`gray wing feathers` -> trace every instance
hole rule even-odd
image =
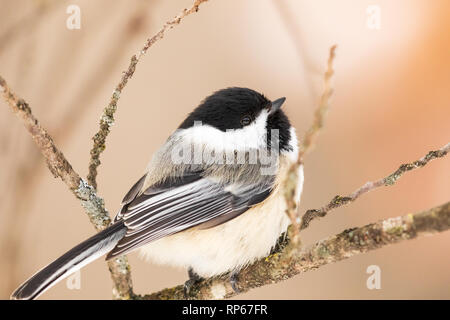
[[[136,198],[141,190],[142,190],[147,175],[145,174],[134,184],[125,196],[122,201],[122,204],[127,204]]]
[[[121,211],[120,218],[128,229],[126,235],[108,255],[107,258],[126,253],[144,244],[195,226],[203,228],[210,228],[236,217],[253,205],[262,201],[269,196],[273,185],[273,179],[269,177],[265,183],[254,184],[236,183],[232,185],[224,185],[204,177],[168,190],[162,193],[152,192],[149,196],[145,192],[132,201]]]

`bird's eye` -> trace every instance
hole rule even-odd
[[[240,125],[246,126],[250,124],[252,120],[251,116],[247,115],[244,115],[241,119],[240,123],[242,124]]]

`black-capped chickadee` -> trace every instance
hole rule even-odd
[[[270,101],[261,94],[246,88],[228,88],[216,92],[204,100],[182,123],[153,157],[144,176],[140,178],[124,197],[120,210],[111,226],[78,245],[38,272],[18,288],[12,295],[12,299],[33,299],[60,280],[105,254],[107,260],[140,248],[144,258],[159,263],[188,268],[191,280],[200,277],[209,277],[230,272],[233,289],[236,274],[243,267],[269,254],[282,233],[286,231],[290,221],[287,215],[283,187],[287,171],[298,157],[298,144],[295,130],[281,108],[285,98]],[[303,182],[303,170],[300,165],[296,200],[298,204]]]

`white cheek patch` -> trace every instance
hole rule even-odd
[[[173,134],[175,138],[181,138],[184,144],[197,145],[203,146],[207,149],[215,150],[217,152],[244,151],[251,149],[258,149],[266,144],[266,126],[268,114],[267,110],[263,110],[251,124],[240,129],[231,129],[224,132],[209,125],[202,124],[201,122],[195,123],[193,127],[186,129],[182,129]]]

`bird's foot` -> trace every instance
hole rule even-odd
[[[184,284],[184,295],[185,299],[188,299],[190,291],[193,286],[194,285],[202,279],[199,275],[195,273],[191,267],[189,267],[188,270],[188,274],[189,278]]]
[[[236,294],[239,294],[240,292],[239,288],[237,287],[238,277],[239,271],[232,271],[230,275],[230,276],[229,280],[232,288]]]

